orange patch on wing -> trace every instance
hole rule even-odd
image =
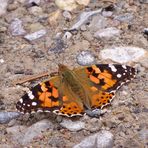
[[[40,94],[39,99],[39,100],[44,101],[46,96],[46,92],[44,92]]]
[[[94,86],[92,86],[91,89],[93,92],[98,91],[98,89]]]
[[[100,69],[95,65],[92,65],[92,67],[98,75],[98,73],[101,73]]]
[[[59,94],[58,95],[58,90],[57,89],[53,87],[52,90],[52,96],[56,98],[58,98]]]
[[[51,104],[52,106],[51,102],[52,103],[51,99],[49,98],[51,95],[51,93],[49,92],[44,92],[39,96],[39,100],[43,101],[42,102],[42,107],[52,107]]]
[[[45,83],[42,83],[41,86],[42,91],[45,92],[48,90],[46,87]]]
[[[100,80],[92,75],[89,76],[89,77],[91,81],[97,84],[101,83],[100,82]]]
[[[111,79],[112,77],[112,75],[107,71],[105,70],[99,74],[100,78],[101,76],[104,77]]]
[[[64,113],[65,114],[75,114],[73,113],[79,114],[83,112],[83,107],[79,106],[76,102],[73,102],[69,103],[64,103],[62,109],[61,107],[60,112]]]
[[[111,86],[107,84],[106,84],[101,87],[105,90],[106,90],[112,87],[114,85]]]
[[[54,102],[56,101],[52,101],[52,107],[61,105],[59,103],[59,101]]]
[[[118,80],[112,79],[112,75],[105,70],[105,71],[99,74],[98,78],[100,79],[104,79],[105,85],[101,87],[104,89],[107,89],[113,86],[114,86],[117,81]]]
[[[64,102],[69,100],[68,99],[66,96],[65,96],[64,95],[62,99]]]
[[[91,99],[91,106],[97,108],[101,107],[107,104],[108,104],[108,102],[112,97],[113,95],[106,92],[105,91],[102,95],[101,93],[93,95]]]

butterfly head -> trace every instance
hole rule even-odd
[[[62,81],[70,83],[75,81],[74,75],[73,71],[68,68],[68,67],[62,64],[59,64],[59,75]]]

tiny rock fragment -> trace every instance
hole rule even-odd
[[[142,3],[148,4],[148,0],[138,0]]]
[[[90,2],[90,0],[74,0],[80,5],[82,5],[87,6]]]
[[[29,41],[32,41],[42,37],[47,33],[46,30],[42,29],[43,30],[40,30],[36,32],[29,34],[28,34],[23,37]]]
[[[71,33],[67,31],[67,33],[66,31],[63,37],[63,40],[69,40],[72,36],[72,34]]]
[[[60,53],[64,51],[65,46],[64,41],[60,38],[56,38],[56,40],[54,45],[55,46],[51,48],[48,50],[56,53]]]
[[[8,4],[9,0],[0,0],[0,16],[4,15],[6,12],[6,11]]]
[[[59,10],[56,11],[49,14],[48,21],[51,26],[54,26],[58,24],[58,20],[61,16],[61,11]]]
[[[103,11],[102,14],[104,17],[111,17],[113,14],[113,12],[111,11]]]
[[[95,62],[95,58],[93,54],[89,51],[82,51],[79,55],[78,53],[77,60],[78,64],[83,65],[84,66],[93,64]]]
[[[27,0],[26,3],[30,4],[35,3],[33,4],[39,5],[41,1],[42,0]]]
[[[30,14],[34,15],[35,16],[39,16],[43,14],[43,12],[42,8],[37,6],[32,6],[34,7],[30,7],[29,10]]]
[[[143,31],[145,35],[147,35],[148,37],[148,28],[144,28],[144,31]]]
[[[64,10],[63,15],[66,20],[71,20],[72,18],[72,17],[70,13],[71,12],[65,11]]]
[[[131,23],[131,22],[134,18],[133,14],[129,13],[125,13],[125,14],[113,17],[115,18],[113,19],[120,21],[120,22],[124,22]]]
[[[22,21],[20,19],[16,18],[11,22],[11,23],[9,27],[9,30],[13,36],[15,36],[24,35],[26,32],[23,27]]]
[[[76,4],[75,0],[55,0],[55,3],[60,9],[64,10],[71,11],[77,8],[78,5]]]
[[[108,25],[107,18],[106,18],[103,16],[99,14],[98,14],[94,16],[93,16],[91,21],[90,22],[89,26],[88,26],[90,31],[92,32],[96,32],[101,29],[106,28]]]
[[[147,57],[147,53],[144,49],[136,47],[128,46],[124,47],[120,46],[122,47],[117,47],[101,50],[100,55],[100,57],[104,60],[109,59],[118,63],[124,64],[125,63],[131,62],[135,62],[139,60],[141,59],[139,58],[142,58]]]
[[[78,22],[73,25],[70,29],[71,30],[75,30],[76,29],[77,30],[80,26],[81,28],[81,24],[82,26],[88,19],[90,17],[93,15],[98,14],[96,13],[101,13],[102,9],[100,9],[95,11],[83,12],[80,16]]]
[[[110,39],[114,38],[118,36],[120,36],[120,35],[122,31],[114,27],[109,27],[111,28],[106,28],[98,31],[94,34],[94,38],[95,37],[99,39],[101,38],[102,39]]]
[[[0,59],[0,63],[4,63],[4,59]]]

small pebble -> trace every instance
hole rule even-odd
[[[27,0],[26,3],[30,4],[35,3],[37,5],[39,5],[41,1],[42,0]]]
[[[29,41],[32,41],[42,37],[47,33],[45,29],[41,29],[43,30],[40,30],[36,32],[29,34],[28,34],[23,37]]]
[[[0,16],[4,15],[6,12],[6,11],[8,4],[9,0],[0,0]]]
[[[102,29],[98,31],[94,34],[94,38],[95,37],[99,39],[107,39],[107,40],[120,36],[120,35],[122,32],[122,31],[114,27],[112,27],[108,28]]]
[[[27,146],[25,145],[27,145],[34,139],[42,136],[42,133],[46,131],[46,133],[49,128],[50,130],[54,128],[54,127],[53,123],[46,119],[45,119],[43,120],[42,120],[38,122],[37,122],[29,127],[23,126],[15,126],[7,128],[6,131],[9,133],[11,133],[13,140],[17,141],[19,144]]]
[[[14,112],[0,112],[0,124],[4,124],[7,123],[13,119],[14,119],[18,118],[21,114],[22,113]]]
[[[145,35],[147,35],[148,37],[148,28],[144,28],[144,31],[143,31]]]
[[[103,11],[102,14],[104,17],[111,17],[113,14],[113,12],[111,11]]]
[[[4,63],[4,59],[0,59],[0,63]]]
[[[69,40],[72,36],[73,35],[69,32],[65,32],[64,37],[63,35],[63,40]]]
[[[74,132],[79,131],[85,128],[85,123],[80,121],[73,121],[70,119],[64,119],[60,124],[61,126],[71,131],[76,131]]]
[[[133,14],[129,13],[125,13],[125,14],[113,17],[115,18],[113,19],[120,21],[121,22],[125,22],[130,23],[134,18]]]
[[[111,132],[104,130],[101,131],[93,135],[87,137],[78,144],[73,147],[74,148],[112,148],[113,146],[113,134]]]
[[[87,6],[90,2],[90,0],[74,0],[80,5],[82,5]]]
[[[50,48],[49,51],[52,51],[56,53],[60,53],[64,51],[65,46],[64,42],[61,38],[57,38],[55,42],[54,47]]]
[[[104,60],[110,59],[115,62],[123,64],[124,63],[130,62],[137,61],[141,58],[144,57],[142,58],[146,57],[146,53],[147,53],[144,49],[136,47],[128,46],[122,47],[122,46],[120,47],[116,47],[107,49],[101,50],[100,55],[100,57]]]
[[[30,14],[34,15],[35,16],[39,16],[43,14],[43,12],[42,8],[37,6],[32,6],[34,7],[30,7],[29,10]]]
[[[78,54],[76,58],[77,58],[78,65],[79,64],[83,66],[90,65],[94,64],[95,60],[95,58],[93,54],[89,51],[83,51],[79,54]]]
[[[90,17],[96,14],[101,13],[102,9],[98,9],[98,10],[86,12],[82,12],[80,15],[79,20],[69,29],[72,30],[76,30],[80,27],[86,22],[87,22]]]
[[[64,11],[63,14],[64,18],[69,21],[70,19],[71,21],[72,17],[69,11]]]
[[[23,23],[20,19],[16,18],[11,22],[11,23],[9,27],[9,30],[13,36],[15,36],[24,35],[26,32],[23,27]]]
[[[148,0],[138,0],[142,3],[148,4]]]
[[[60,9],[68,11],[72,11],[77,8],[78,5],[76,4],[75,0],[55,0],[55,3]]]

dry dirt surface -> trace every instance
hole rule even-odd
[[[47,113],[39,113],[28,115],[22,115],[17,118],[12,119],[8,122],[4,124],[0,124],[0,148],[33,147],[69,148],[73,147],[78,148],[91,147],[104,148],[101,144],[90,141],[90,144],[83,140],[90,137],[96,139],[96,134],[98,134],[97,139],[106,138],[104,141],[105,148],[115,147],[113,148],[144,148],[148,147],[148,58],[147,54],[148,46],[148,2],[137,0],[125,0],[127,1],[118,0],[114,1],[110,0],[91,0],[87,6],[77,4],[77,8],[70,11],[62,10],[56,5],[54,0],[45,0],[30,2],[27,0],[12,0],[6,1],[7,7],[0,14],[0,111],[2,115],[5,112],[16,112],[16,103],[26,91],[29,88],[48,78],[47,76],[24,83],[16,86],[13,81],[46,72],[50,73],[57,72],[59,63],[67,65],[71,69],[85,65],[105,63],[121,63],[121,61],[115,61],[111,59],[104,59],[100,56],[100,52],[106,48],[115,47],[137,47],[144,50],[144,56],[135,60],[130,59],[124,63],[138,68],[138,73],[135,79],[120,88],[117,93],[111,105],[105,108],[105,113],[98,118],[94,118],[87,116],[79,118],[69,119],[51,114]],[[102,11],[89,16],[80,26],[74,26],[78,21],[86,19],[79,16],[85,12],[91,12],[100,10],[103,9]],[[107,32],[101,36],[98,31],[105,31],[106,28],[111,28],[111,32]],[[106,134],[99,134],[103,131],[107,131],[106,137],[102,137]],[[30,34],[40,31],[38,36]],[[4,2],[0,0],[0,6]],[[108,142],[107,138],[111,139]]]

